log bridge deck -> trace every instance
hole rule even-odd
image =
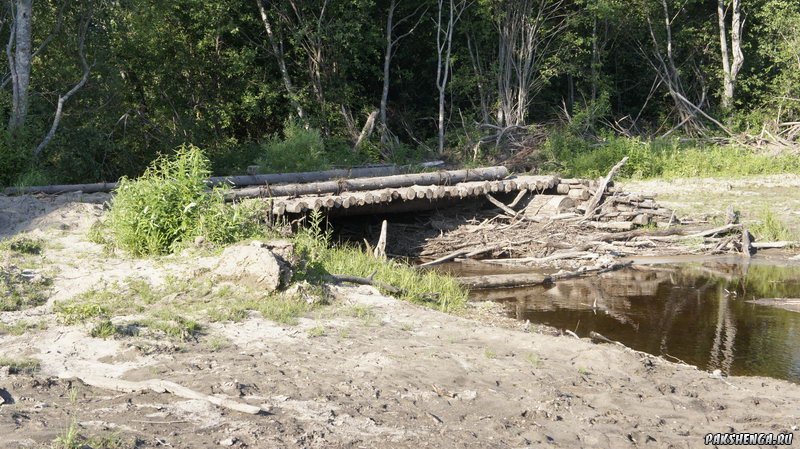
[[[404,174],[372,177],[332,179],[313,183],[279,184],[269,184],[236,189],[229,193],[228,199],[261,198],[270,203],[271,214],[278,217],[288,214],[298,214],[310,211],[321,211],[333,215],[365,215],[380,212],[398,212],[428,210],[471,198],[484,200],[486,194],[500,194],[520,192],[555,192],[560,179],[555,176],[510,176],[506,167],[499,166],[473,169]]]

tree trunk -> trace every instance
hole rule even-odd
[[[386,140],[386,130],[388,129],[387,120],[387,108],[389,88],[389,83],[390,69],[393,47],[393,18],[396,7],[396,0],[391,0],[386,25],[386,46],[384,55],[383,74],[383,82],[380,106],[380,121],[381,143],[384,144]]]
[[[32,59],[31,55],[32,47],[32,0],[14,0],[13,5],[13,20],[7,48],[12,84],[12,108],[9,123],[9,130],[16,130],[23,126],[27,118],[29,102],[29,90]]]
[[[278,63],[279,68],[287,94],[291,103],[296,110],[297,114],[301,121],[305,121],[305,114],[303,108],[298,102],[292,82],[287,68],[285,62],[282,49],[282,41],[280,44],[274,35],[264,4],[261,0],[256,0],[257,5],[270,43]]]
[[[733,81],[731,78],[731,70],[729,53],[727,41],[726,10],[725,0],[717,0],[717,11],[721,54],[723,70],[723,87],[722,106],[726,109],[730,109],[734,96],[734,90]]]

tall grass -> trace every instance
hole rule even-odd
[[[800,158],[791,154],[769,154],[738,146],[728,145],[708,145],[684,142],[677,139],[667,139],[647,140],[614,136],[607,136],[599,142],[593,143],[583,138],[563,132],[554,132],[545,144],[545,154],[550,160],[550,169],[568,176],[595,177],[603,176],[617,162],[625,156],[630,158],[619,174],[624,178],[633,178],[730,177],[791,173],[800,173]]]

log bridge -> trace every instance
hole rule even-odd
[[[467,200],[488,200],[508,215],[538,221],[546,217],[560,217],[584,215],[590,226],[615,231],[630,230],[636,225],[669,222],[674,218],[672,211],[658,207],[653,198],[617,192],[610,181],[613,171],[606,180],[565,179],[548,175],[512,175],[502,166],[455,170],[442,170],[419,173],[408,173],[420,166],[399,166],[390,165],[311,172],[216,177],[205,180],[209,188],[224,185],[230,188],[226,195],[226,200],[261,199],[268,202],[272,218],[319,210],[331,216],[364,215],[430,210],[454,205]],[[58,194],[72,192],[107,192],[116,188],[116,183],[38,186],[6,189],[4,194]],[[506,205],[496,198],[503,197],[514,200]],[[606,193],[615,193],[605,198]]]
[[[261,198],[271,203],[271,214],[278,217],[288,214],[298,214],[310,211],[321,211],[333,215],[365,215],[380,212],[389,213],[428,210],[452,204],[470,198],[484,200],[486,194],[499,194],[525,192],[554,192],[560,180],[555,176],[510,176],[505,167],[489,167],[477,169],[444,171],[365,178],[353,178],[301,184],[265,185],[232,190],[226,198],[231,201],[249,198]]]

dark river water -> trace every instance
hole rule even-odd
[[[572,331],[583,337],[594,331],[635,349],[680,360],[706,370],[719,369],[726,374],[770,376],[800,383],[800,313],[752,303],[747,301],[766,298],[800,298],[800,266],[782,266],[756,261],[745,264],[723,261],[674,265],[653,265],[639,266],[598,276],[561,281],[547,287],[472,291],[472,300],[492,300],[505,305],[509,316]]]

